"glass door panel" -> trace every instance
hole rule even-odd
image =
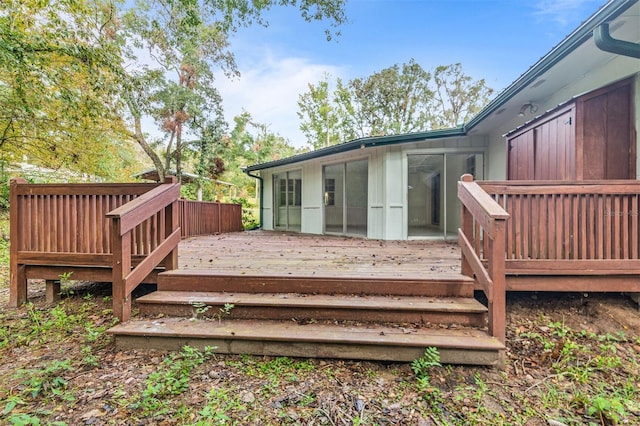
[[[344,164],[339,164],[335,165],[323,166],[324,186],[324,223],[325,227],[324,231],[327,233],[344,233]]]
[[[301,228],[301,209],[302,187],[302,170],[288,172],[288,193],[287,200],[288,206],[287,210],[288,218],[288,224],[287,229],[293,231],[300,232]]]
[[[284,173],[276,174],[273,177],[274,199],[274,227],[277,229],[296,231],[301,231],[301,206],[302,184],[302,171],[293,171]]]
[[[445,163],[443,154],[408,155],[408,237],[442,237],[444,233],[444,194],[443,187]]]
[[[483,161],[483,155],[479,153],[468,153],[464,154],[446,154],[446,204],[447,208],[446,227],[446,235],[447,239],[452,239],[457,238],[457,231],[460,226],[460,214],[461,208],[459,200],[457,196],[457,183],[463,175],[468,173],[474,176],[474,180],[484,180],[483,172],[484,168]]]
[[[368,160],[363,160],[346,163],[346,233],[349,234],[367,236],[368,194]]]

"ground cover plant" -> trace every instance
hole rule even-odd
[[[603,425],[640,424],[640,314],[636,305],[623,295],[573,294],[517,294],[508,296],[508,350],[505,370],[441,365],[437,351],[429,348],[414,363],[392,363],[217,355],[210,351],[185,347],[179,352],[116,350],[106,331],[115,321],[111,311],[110,286],[72,281],[63,285],[63,300],[55,306],[44,305],[44,285],[30,286],[30,303],[16,310],[5,308],[8,297],[8,243],[0,241],[0,306],[0,425],[423,425]],[[0,230],[8,234],[6,217]]]

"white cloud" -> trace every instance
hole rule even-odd
[[[288,139],[295,146],[304,146],[306,141],[299,129],[298,107],[297,102],[300,94],[307,91],[308,84],[320,81],[325,73],[330,74],[333,78],[341,76],[342,68],[332,65],[313,63],[310,59],[299,57],[278,57],[266,48],[261,58],[249,65],[240,65],[241,77],[233,80],[223,79],[218,80],[218,89],[222,95],[226,118],[231,126],[233,117],[241,113],[243,109],[250,113],[256,122],[267,124],[271,132],[279,134]]]
[[[593,5],[599,3],[593,0],[540,0],[535,6],[536,10],[535,14],[543,19],[546,19],[554,21],[562,27],[566,27],[574,24],[574,16],[576,11],[580,10],[586,6],[589,10],[593,9]]]

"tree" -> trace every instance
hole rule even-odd
[[[3,155],[19,155],[25,151],[50,166],[59,167],[71,165],[89,172],[91,167],[110,171],[119,170],[117,155],[122,146],[115,141],[137,141],[163,177],[167,165],[176,164],[180,173],[190,143],[198,141],[196,150],[207,151],[201,143],[219,143],[219,139],[204,135],[213,122],[220,128],[220,99],[215,87],[213,75],[216,70],[238,74],[227,40],[229,34],[253,23],[268,25],[264,13],[276,6],[296,7],[305,21],[326,20],[334,28],[345,22],[344,0],[148,0],[131,9],[131,3],[114,0],[5,0],[0,5],[0,145]],[[145,116],[154,118],[154,127],[148,127]],[[327,38],[336,33],[327,30]],[[156,150],[164,151],[164,159]],[[155,139],[150,134],[163,135]]]
[[[235,184],[240,190],[240,197],[257,196],[256,185],[256,180],[250,178],[240,171],[241,169],[252,164],[262,163],[276,160],[296,154],[301,152],[290,145],[286,139],[269,131],[268,125],[254,122],[250,113],[244,111],[241,115],[234,117],[234,126],[230,133],[224,138],[225,146],[222,156],[227,165],[225,174],[223,178]]]
[[[144,51],[153,62],[153,66],[142,67],[129,73],[130,79],[136,83],[135,88],[126,98],[133,121],[132,137],[137,141],[152,160],[161,179],[174,162],[179,178],[183,168],[183,155],[189,147],[184,143],[187,137],[199,141],[201,152],[216,150],[202,146],[203,142],[220,144],[220,139],[214,140],[210,136],[198,137],[201,131],[199,123],[215,123],[218,129],[222,123],[221,99],[215,87],[214,72],[220,70],[228,75],[239,75],[233,55],[229,50],[228,37],[230,33],[253,23],[268,25],[263,14],[274,6],[294,6],[299,8],[302,16],[306,21],[328,19],[333,27],[345,22],[344,0],[267,0],[258,2],[247,0],[156,0],[152,2],[139,2],[124,15],[126,40],[137,49],[130,51],[130,61],[141,62],[140,55]],[[147,135],[151,132],[142,128],[144,115],[150,115],[164,136],[164,140],[149,141]],[[164,152],[164,162],[154,149],[154,145],[163,147]],[[327,31],[327,37],[331,38],[332,32]]]
[[[488,102],[492,89],[486,87],[485,80],[474,80],[463,73],[461,65],[457,64],[437,67],[432,74],[426,71],[412,59],[401,67],[397,64],[364,78],[352,79],[345,84],[338,78],[333,92],[329,91],[330,84],[328,76],[318,83],[309,85],[309,91],[299,96],[299,116],[301,120],[301,129],[307,137],[308,143],[314,148],[342,142],[359,137],[405,133],[457,126],[474,115]]]
[[[470,120],[489,102],[493,89],[487,87],[484,79],[474,80],[469,76],[464,74],[460,62],[452,65],[436,67],[433,76],[435,84],[435,101],[437,113],[433,116],[432,128],[441,128],[458,126]]]
[[[53,168],[65,168],[112,178],[133,158],[129,145],[123,144],[126,129],[121,118],[116,86],[119,58],[114,36],[115,10],[109,2],[95,1],[66,1],[6,0],[0,4],[0,149],[5,160],[21,160],[23,155],[27,155],[30,162]]]

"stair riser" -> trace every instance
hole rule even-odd
[[[481,327],[486,325],[486,317],[485,313],[469,312],[415,312],[399,310],[342,309],[326,308],[288,308],[248,306],[236,306],[227,314],[221,312],[222,306],[212,306],[204,312],[199,312],[191,305],[178,304],[141,303],[139,307],[141,315],[152,316],[161,315],[181,317],[197,317],[233,319],[298,320],[296,321],[325,320],[367,322],[375,322],[433,324],[455,324]]]
[[[328,343],[310,343],[271,341],[259,341],[226,339],[166,337],[150,337],[117,335],[116,340],[116,346],[121,349],[150,349],[179,351],[186,345],[200,349],[207,347],[213,348],[213,352],[223,354],[246,354],[272,356],[282,356],[316,358],[354,359],[405,362],[410,362],[421,357],[424,353],[425,348],[400,346],[384,346]],[[496,350],[478,350],[447,348],[439,348],[440,361],[444,364],[456,364],[498,366],[502,364],[504,357],[504,351]]]
[[[351,294],[403,296],[462,297],[473,297],[474,285],[472,281],[454,280],[445,281],[439,280],[430,281],[406,280],[350,278],[334,279],[330,278],[288,277],[215,276],[189,274],[185,275],[173,274],[166,275],[160,274],[158,278],[158,291],[238,292],[253,293],[292,293],[315,294]]]

